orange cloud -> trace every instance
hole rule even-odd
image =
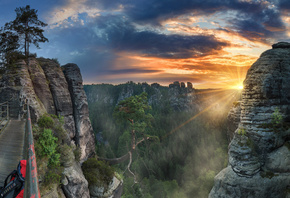
[[[255,62],[258,57],[254,56],[238,54],[237,55],[229,54],[217,54],[198,58],[186,59],[165,59],[153,57],[143,57],[138,54],[128,53],[123,52],[118,54],[119,58],[114,63],[115,66],[111,73],[106,74],[101,77],[103,81],[113,82],[115,78],[120,81],[115,83],[125,82],[131,80],[139,82],[146,82],[150,83],[157,82],[166,85],[174,81],[179,81],[192,82],[196,88],[236,88],[242,85],[242,83],[245,78],[248,68]],[[130,72],[122,73],[122,70],[125,70],[130,68]]]

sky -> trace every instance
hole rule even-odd
[[[168,0],[19,0],[0,0],[0,26],[16,18],[15,8],[29,5],[34,9],[38,10],[38,16],[40,20],[48,24],[45,28],[44,36],[48,38],[49,42],[40,44],[41,49],[31,48],[31,52],[36,52],[38,57],[57,58],[61,65],[68,63],[75,63],[80,67],[83,78],[85,84],[107,83],[116,84],[123,83],[128,81],[152,83],[156,82],[162,85],[167,85],[175,81],[185,82],[191,82],[195,88],[237,88],[241,86],[249,68],[265,50],[271,49],[272,44],[282,41],[290,42],[290,1],[285,0]]]

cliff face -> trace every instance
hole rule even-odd
[[[66,76],[57,62],[52,60],[40,58],[41,59],[29,58],[29,60],[25,60],[18,61],[15,65],[10,67],[0,78],[0,102],[10,100],[11,108],[13,108],[11,118],[22,118],[24,113],[23,107],[26,101],[29,100],[32,121],[36,121],[45,113],[53,114],[64,117],[64,124],[68,137],[68,143],[79,145],[81,152],[81,162],[85,161],[88,157],[94,154],[95,148],[94,136],[88,114],[88,107],[85,94],[83,90],[82,81],[80,71],[76,65],[66,65],[64,68]],[[89,197],[88,183],[83,174],[79,163],[74,162],[74,155],[71,150],[69,154],[73,160],[65,163],[64,170],[63,189],[67,197]]]
[[[76,135],[75,140],[78,145],[81,145],[82,154],[80,159],[85,159],[94,153],[95,145],[93,130],[89,118],[89,113],[87,99],[86,95],[83,89],[83,82],[80,70],[76,64],[67,64],[62,67],[64,73],[69,86],[68,86],[70,94],[72,99],[74,120],[76,128]]]
[[[174,110],[179,111],[190,111],[199,107],[196,103],[198,97],[194,88],[192,88],[192,84],[188,83],[186,88],[184,83],[179,83],[177,80],[174,84],[170,84],[169,87],[163,87],[156,83],[150,85],[146,83],[138,84],[131,82],[114,86],[106,84],[100,85],[85,85],[84,89],[88,98],[88,103],[92,104],[97,102],[114,106],[118,104],[121,101],[131,96],[140,94],[145,91],[148,95],[148,101],[150,105],[161,106],[168,103]]]
[[[235,115],[240,115],[238,127],[234,132],[234,136],[229,146],[229,165],[215,177],[215,183],[209,197],[269,197],[282,198],[290,196],[290,151],[289,147],[290,133],[289,125],[290,115],[290,43],[279,43],[274,45],[272,49],[264,52],[258,60],[252,65],[247,74],[244,85],[240,107],[240,112],[236,111]]]

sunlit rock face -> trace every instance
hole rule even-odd
[[[240,121],[229,147],[229,163],[228,167],[220,172],[215,178],[215,183],[209,197],[269,197],[282,198],[290,196],[290,151],[289,146],[290,134],[290,130],[286,123],[283,127],[277,127],[273,124],[274,118],[281,116],[284,123],[289,122],[290,114],[290,44],[284,42],[273,45],[273,49],[264,52],[248,71],[244,84],[244,89],[242,95]]]
[[[75,139],[78,146],[79,144],[82,152],[81,155],[81,162],[82,162],[95,153],[95,146],[94,135],[90,120],[89,119],[89,113],[87,99],[86,95],[83,89],[83,82],[80,70],[76,64],[65,64],[62,68],[69,86],[69,89],[72,101],[74,118],[75,122],[76,130],[76,135]]]

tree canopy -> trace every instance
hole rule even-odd
[[[28,58],[29,52],[29,48],[31,43],[35,45],[39,49],[39,42],[48,42],[48,40],[43,34],[44,30],[42,28],[48,25],[38,19],[37,10],[31,9],[29,5],[25,7],[20,7],[15,9],[16,14],[16,18],[12,21],[5,24],[5,26],[1,29],[0,40],[1,54],[3,54],[3,57],[7,59],[7,54],[16,50],[20,47],[24,48],[24,55]]]
[[[142,136],[142,140],[146,140],[143,133],[146,127],[151,126],[152,115],[145,110],[151,110],[151,106],[148,103],[147,97],[147,93],[144,92],[139,95],[129,97],[122,101],[115,107],[114,114],[113,114],[116,119],[123,121],[129,121],[131,130],[132,142],[131,148],[134,150],[137,145],[139,141],[137,143],[136,140],[136,132]]]

